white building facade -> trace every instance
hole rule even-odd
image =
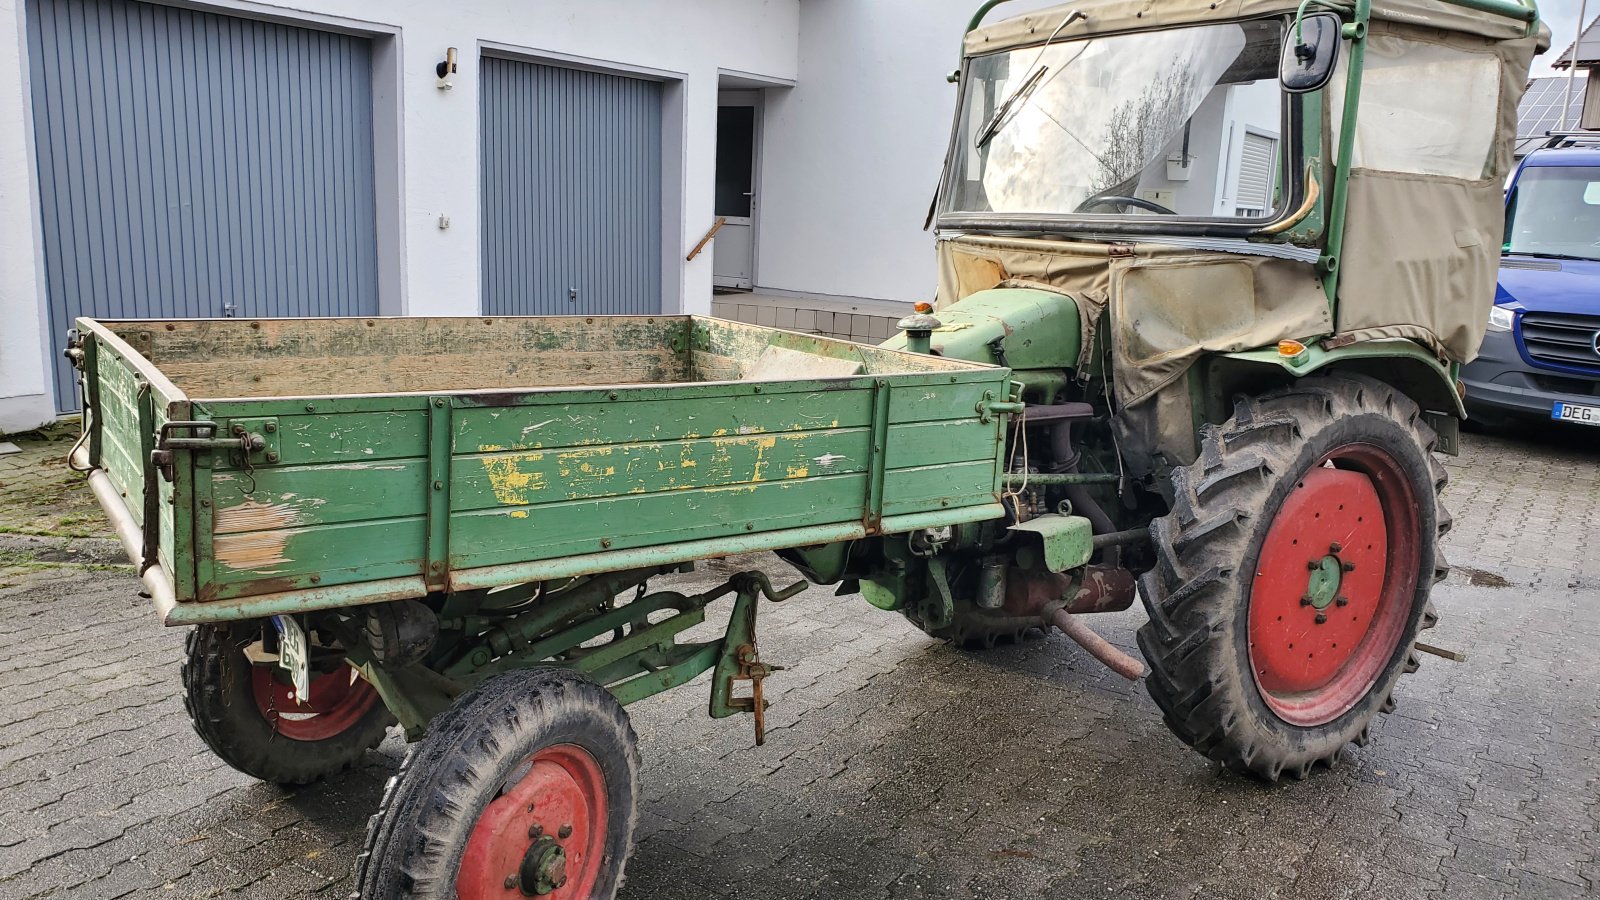
[[[936,282],[932,235],[922,229],[948,143],[956,89],[946,81],[977,0],[545,0],[541,3],[301,0],[295,5],[234,0],[0,0],[0,243],[0,433],[31,428],[77,409],[71,375],[58,360],[72,318],[706,313],[864,340],[884,339],[908,302],[932,297]],[[1242,131],[1191,137],[1166,192],[1213,184],[1231,199],[1247,140]],[[990,17],[1046,5],[1018,0]],[[719,218],[717,237],[692,253]]]

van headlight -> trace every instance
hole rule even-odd
[[[1488,330],[1500,332],[1510,331],[1514,325],[1515,317],[1514,311],[1508,308],[1500,306],[1492,306],[1489,316]]]

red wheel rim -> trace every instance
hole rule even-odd
[[[355,726],[379,700],[376,690],[349,666],[341,666],[334,671],[313,678],[310,683],[310,703],[303,703],[295,698],[292,685],[279,682],[273,666],[252,666],[252,690],[255,701],[262,715],[277,734],[298,741],[317,741],[332,738]]]
[[[585,900],[592,894],[603,869],[608,818],[605,779],[598,763],[590,753],[577,745],[561,744],[542,749],[522,763],[477,820],[461,860],[456,886],[460,900],[487,900],[536,895],[562,900]],[[566,879],[549,892],[539,895],[531,878],[542,859],[549,859],[552,847],[558,847],[565,863],[559,873]]]
[[[1393,456],[1374,445],[1357,443],[1338,447],[1302,477],[1277,511],[1259,554],[1249,602],[1249,658],[1260,695],[1271,710],[1284,721],[1303,726],[1326,724],[1347,712],[1365,697],[1386,669],[1407,626],[1420,571],[1419,512],[1410,482]]]

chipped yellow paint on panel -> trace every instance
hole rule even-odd
[[[786,479],[795,479],[808,477],[809,473],[809,468],[804,466],[794,467],[787,467],[786,475]]]
[[[544,459],[542,452],[497,458],[484,458],[482,461],[496,498],[503,505],[525,505],[530,503],[529,494],[545,489],[545,484],[542,474],[522,472],[518,464],[520,460],[537,461]]]

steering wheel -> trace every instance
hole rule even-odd
[[[1177,212],[1154,202],[1134,197],[1115,195],[1103,195],[1088,199],[1077,208],[1075,212],[1085,212],[1095,207],[1115,205],[1128,206],[1160,214],[1176,216]]]

